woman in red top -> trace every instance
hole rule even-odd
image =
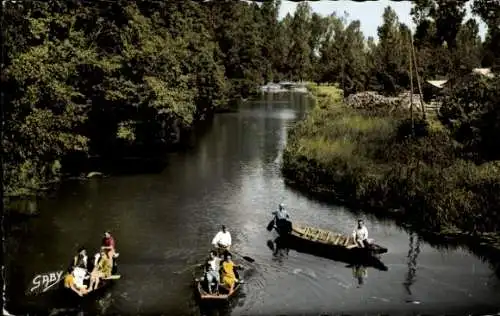
[[[104,233],[104,237],[102,241],[102,246],[101,248],[105,250],[109,250],[110,252],[110,256],[115,257],[119,256],[118,255],[115,250],[115,241],[113,237],[111,235],[109,231],[107,231]]]

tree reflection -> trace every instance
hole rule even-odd
[[[408,295],[412,295],[411,287],[415,282],[417,262],[417,258],[420,252],[420,245],[421,239],[414,233],[410,233],[409,238],[409,251],[407,256],[408,260],[407,265],[408,269],[405,280],[403,284]]]

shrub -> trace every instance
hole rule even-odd
[[[437,231],[450,228],[473,232],[498,231],[500,224],[500,161],[478,165],[460,158],[464,147],[454,140],[455,133],[437,121],[415,120],[415,137],[409,137],[411,122],[397,113],[393,115],[356,110],[344,106],[331,87],[314,90],[318,99],[317,105],[306,119],[296,124],[289,135],[289,140],[284,153],[283,174],[297,185],[314,192],[329,192],[352,205],[367,206],[376,209],[398,208],[402,207],[406,210],[405,219]]]

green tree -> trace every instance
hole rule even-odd
[[[457,44],[456,49],[453,53],[454,65],[454,69],[457,75],[466,74],[471,72],[473,68],[479,67],[481,63],[481,51],[482,47],[481,39],[479,35],[479,27],[477,23],[474,19],[469,19],[466,23],[462,25],[457,35]]]
[[[500,68],[500,3],[495,0],[473,0],[473,13],[477,15],[485,22],[488,27],[486,38],[484,43],[483,62],[483,66]]]
[[[378,29],[379,42],[375,51],[375,58],[376,74],[378,81],[382,84],[384,92],[395,93],[402,89],[409,87],[409,60],[409,41],[408,37],[409,31],[408,27],[404,24],[400,24],[397,14],[391,7],[387,7],[384,11],[382,24]]]
[[[311,8],[307,2],[302,2],[298,4],[290,26],[291,36],[291,47],[287,59],[290,66],[290,76],[292,80],[302,80],[310,77],[312,68],[311,61],[312,48],[309,45],[311,38]]]

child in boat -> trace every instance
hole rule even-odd
[[[218,286],[220,282],[219,270],[220,268],[220,259],[217,255],[217,251],[211,251],[210,256],[207,262],[205,269],[205,275],[207,283],[208,292],[212,295],[212,287],[211,285],[215,283],[215,290],[217,291]]]
[[[234,264],[229,253],[226,252],[224,256],[224,261],[222,262],[221,269],[221,273],[222,285],[228,289],[230,295],[234,291],[234,287],[236,282],[238,281],[234,272],[235,268],[239,268],[239,265]]]
[[[108,250],[102,249],[99,259],[93,270],[91,274],[90,287],[89,285],[90,290],[94,290],[98,288],[97,287],[101,279],[105,278],[109,278],[112,274],[113,265],[113,261],[112,252]]]
[[[82,268],[73,268],[70,273],[67,274],[64,279],[64,286],[72,290],[80,296],[84,296],[83,295],[88,293],[87,287],[83,284],[83,280],[85,276],[85,271],[82,272],[77,270]]]

